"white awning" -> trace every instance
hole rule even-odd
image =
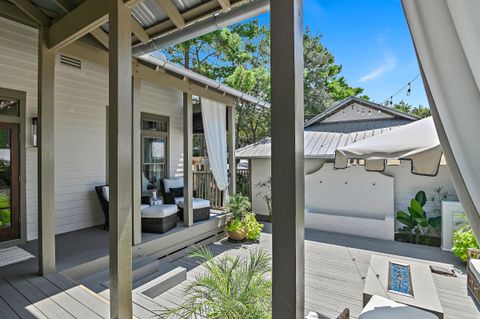
[[[337,148],[335,155],[335,168],[345,168],[349,166],[349,159],[364,160],[367,171],[384,171],[388,161],[401,160],[407,160],[411,161],[411,173],[421,175],[434,176],[438,173],[438,169],[442,158],[442,151],[434,124],[433,119],[430,117],[403,126],[391,131],[359,141],[355,143],[342,147]]]

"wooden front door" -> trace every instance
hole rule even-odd
[[[20,193],[19,170],[20,164],[19,151],[19,124],[11,123],[4,123],[0,122],[0,241],[12,240],[20,238]]]

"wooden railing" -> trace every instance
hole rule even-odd
[[[195,197],[207,199],[211,202],[212,207],[217,208],[223,208],[223,196],[222,191],[219,190],[214,180],[213,175],[211,171],[193,171],[193,188],[195,195]],[[237,169],[237,192],[251,199],[251,190],[249,169]]]
[[[193,189],[196,197],[206,199],[210,201],[212,207],[217,208],[221,208],[223,203],[223,199],[222,192],[218,188],[214,180],[213,175],[211,171],[193,171]]]

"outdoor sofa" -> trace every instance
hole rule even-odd
[[[178,205],[179,209],[178,213],[179,219],[183,221],[183,215],[184,201],[183,192],[184,186],[182,178],[177,178],[173,179],[163,179],[160,184],[164,204],[174,204]],[[192,203],[193,207],[193,222],[196,222],[209,219],[211,206],[209,200],[199,198],[195,198],[195,193]]]
[[[477,303],[480,304],[480,249],[469,249],[468,252],[467,278],[467,287],[472,296]]]
[[[141,223],[143,232],[164,233],[176,227],[177,225],[177,217],[178,209],[177,205],[173,204],[172,205],[160,203],[160,205],[150,206],[150,198],[147,196],[142,196],[141,203]],[[109,186],[107,185],[95,186],[96,192],[102,207],[105,217],[104,229],[108,231],[109,225]]]

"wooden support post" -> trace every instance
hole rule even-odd
[[[183,120],[184,142],[183,168],[184,188],[184,222],[185,226],[190,227],[193,225],[193,179],[192,162],[193,140],[193,112],[192,95],[189,93],[183,93]]]
[[[38,214],[39,274],[44,275],[55,272],[55,215],[54,160],[54,79],[55,53],[48,49],[47,37],[48,33],[48,28],[44,27],[40,27],[39,31],[38,72],[38,116],[39,120],[38,139]]]
[[[303,46],[302,23],[302,0],[277,0],[271,2],[271,57],[272,103],[271,115],[272,121],[271,135],[272,143],[272,200],[273,222],[272,228],[273,274],[273,319],[304,319],[304,313],[304,137],[303,125],[304,121],[303,98]]]
[[[111,318],[132,318],[132,196],[132,91],[131,36],[130,11],[124,4],[122,0],[109,0],[109,91],[109,177],[110,193],[109,210],[110,214],[109,247],[110,282],[110,304]]]
[[[140,103],[141,79],[137,77],[133,77],[133,89],[132,122],[132,164],[133,192],[132,196],[133,224],[133,245],[140,244],[142,239],[141,218],[141,209],[140,211],[141,203],[142,188],[141,181],[141,141],[140,136],[141,128],[140,130],[141,118]]]
[[[229,175],[230,179],[229,188],[229,193],[233,195],[236,193],[236,162],[235,153],[236,149],[235,142],[236,137],[235,126],[235,106],[227,106],[228,118],[228,140],[229,162]]]

